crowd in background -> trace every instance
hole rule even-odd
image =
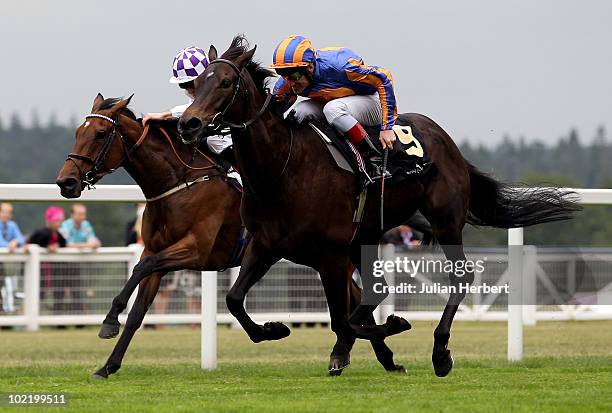
[[[70,217],[66,219],[64,209],[57,206],[49,206],[44,213],[44,225],[34,231],[26,237],[22,233],[17,223],[12,220],[13,206],[9,203],[0,203],[0,248],[7,248],[8,253],[13,253],[20,248],[24,251],[28,251],[30,245],[36,245],[46,248],[48,252],[53,253],[60,248],[68,247],[93,250],[101,246],[101,242],[96,236],[94,229],[87,219],[87,207],[83,204],[73,204],[70,209]],[[54,313],[73,312],[81,312],[83,304],[81,282],[80,267],[79,262],[63,267],[61,277],[54,273],[54,266],[49,262],[41,262],[41,299],[49,298],[52,302],[52,309]],[[0,264],[0,298],[2,302],[2,313],[13,313],[18,310],[15,304],[15,293],[18,289],[16,272],[8,264]]]

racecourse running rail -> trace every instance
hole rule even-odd
[[[138,246],[119,248],[101,248],[94,252],[65,249],[56,254],[47,254],[45,250],[33,246],[29,253],[19,253],[8,255],[0,249],[0,262],[13,265],[16,273],[20,273],[23,280],[23,310],[15,315],[0,315],[0,325],[23,325],[29,330],[35,330],[41,325],[76,324],[96,324],[100,323],[114,293],[118,290],[137,262],[141,251]],[[88,309],[58,314],[43,309],[45,297],[40,296],[41,263],[73,263],[87,266],[102,262],[119,266],[114,273],[120,274],[115,281],[119,286],[110,286],[109,298],[97,291],[92,292],[84,287],[82,292],[89,304]],[[509,305],[506,311],[496,311],[493,305],[476,296],[474,306],[462,305],[457,315],[457,319],[480,320],[508,320],[508,360],[522,360],[523,346],[522,337],[524,324],[533,324],[538,319],[612,319],[612,311],[588,312],[588,306],[559,305],[560,311],[548,312],[536,311],[534,305]],[[202,368],[212,369],[216,367],[216,323],[234,324],[230,315],[219,310],[218,298],[237,275],[237,268],[226,274],[203,273],[201,277],[201,313],[150,314],[145,319],[145,323],[202,323]],[[308,301],[316,304],[312,308],[302,308],[305,297],[300,296],[300,291],[309,288],[307,283],[317,281],[313,271],[304,267],[285,262],[278,264],[285,267],[276,276],[277,283],[289,273],[299,281],[293,284],[282,284],[286,291],[284,307],[280,309],[265,300],[266,293],[262,292],[250,303],[257,320],[265,320],[295,322],[325,322],[329,320],[322,293],[312,286]],[[526,248],[516,257],[510,248],[506,271],[501,275],[511,284],[509,302],[520,302],[520,298],[512,300],[527,291],[535,291],[536,277],[546,285],[547,276],[538,261],[557,260],[553,252],[538,252],[537,259],[533,249]],[[59,194],[58,186],[49,184],[0,184],[0,201],[55,202],[68,201]],[[96,190],[84,192],[78,202],[96,201],[111,202],[143,202],[145,197],[136,185],[99,185]],[[394,312],[412,319],[437,319],[440,311],[408,311],[397,299],[395,303],[381,305],[377,315],[381,319]],[[612,204],[612,189],[572,189],[579,195],[581,204]],[[523,245],[523,229],[509,229],[508,245]],[[94,297],[103,308],[98,314]],[[279,288],[274,283],[274,275],[269,277],[273,279],[269,289]],[[382,251],[384,255],[393,253],[387,249]],[[218,286],[218,279],[224,285]],[[506,260],[500,256],[499,261]],[[606,258],[612,260],[612,255]]]

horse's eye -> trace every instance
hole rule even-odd
[[[98,139],[103,139],[107,136],[106,135],[105,131],[101,130],[100,130],[96,132],[95,138]]]
[[[228,88],[231,87],[232,83],[229,79],[225,79],[221,82],[221,86],[224,88]]]

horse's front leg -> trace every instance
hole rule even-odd
[[[131,341],[136,331],[141,325],[145,315],[158,291],[161,278],[166,274],[163,273],[154,273],[141,281],[139,285],[138,295],[130,312],[124,329],[119,339],[105,365],[94,374],[94,378],[105,378],[119,370],[124,356]]]
[[[273,264],[277,262],[279,258],[275,257],[271,252],[259,244],[254,238],[248,245],[243,259],[238,277],[234,284],[231,287],[226,297],[226,301],[229,311],[238,321],[245,330],[251,340],[256,343],[268,340],[277,340],[287,337],[290,333],[290,329],[280,322],[267,322],[263,326],[256,323],[250,318],[244,307],[244,301],[247,293],[266,273]]]
[[[112,338],[118,335],[120,328],[120,324],[118,320],[118,316],[126,307],[129,299],[134,290],[142,280],[154,272],[167,272],[180,269],[197,267],[200,262],[203,255],[202,251],[198,251],[198,245],[208,245],[208,250],[203,254],[207,257],[212,247],[213,242],[206,243],[202,242],[198,243],[193,235],[188,235],[169,247],[159,252],[154,254],[147,250],[144,251],[141,260],[134,268],[132,275],[126,283],[120,293],[113,299],[111,307],[103,323],[99,333],[99,337],[106,339]]]

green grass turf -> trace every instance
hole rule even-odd
[[[434,322],[415,322],[413,330],[386,340],[396,354],[396,362],[404,365],[408,371],[406,375],[386,373],[377,363],[367,342],[358,341],[352,353],[352,364],[341,377],[326,377],[327,357],[334,341],[333,333],[323,328],[295,328],[290,337],[282,341],[252,344],[241,330],[219,329],[219,368],[211,373],[199,369],[199,331],[184,327],[169,327],[160,331],[138,331],[120,371],[104,382],[89,377],[105,361],[116,341],[97,339],[97,330],[45,330],[35,333],[0,331],[0,392],[68,393],[70,398],[68,408],[37,408],[32,411],[129,412],[231,411],[236,412],[281,411],[298,412],[396,412],[419,411],[451,412],[530,411],[612,411],[612,322],[540,322],[536,327],[525,327],[525,362],[512,364],[505,361],[507,330],[506,323],[455,322],[450,348],[455,358],[455,368],[447,378],[436,378],[429,362]],[[0,411],[27,411],[25,407],[0,407]]]

